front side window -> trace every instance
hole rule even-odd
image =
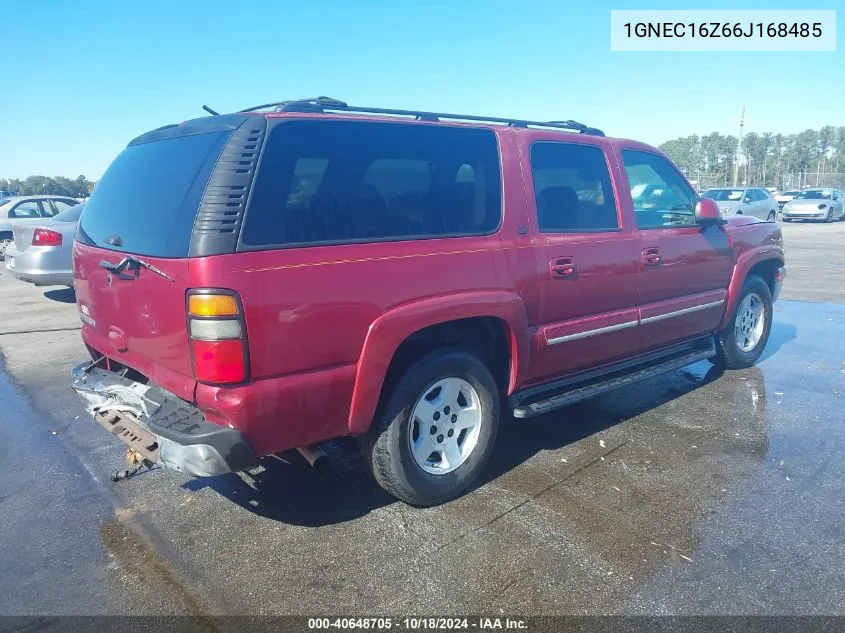
[[[543,141],[534,143],[531,148],[531,163],[539,230],[543,232],[589,232],[618,230],[619,226],[618,214],[603,150],[597,146],[584,144]]]
[[[79,204],[75,202],[71,203],[64,200],[57,200],[55,199],[51,201],[59,213],[71,208],[77,204]]]
[[[413,125],[385,122],[299,120],[282,122],[270,131],[245,221],[241,243],[246,247],[288,246],[480,235],[496,231],[501,219],[501,186],[498,147],[495,135],[491,130],[453,126]]]
[[[648,229],[695,225],[695,208],[697,197],[694,191],[683,179],[675,168],[664,158],[653,153],[637,150],[622,150],[622,157],[631,189],[636,220],[638,229]],[[741,199],[743,192],[734,190],[730,192],[728,199]],[[635,197],[632,192],[641,189],[643,193]],[[724,199],[721,194],[713,197],[717,200]]]

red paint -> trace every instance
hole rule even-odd
[[[393,353],[407,337],[425,327],[458,319],[487,316],[496,319],[509,344],[510,364],[507,392],[715,331],[731,312],[747,271],[765,258],[784,261],[779,229],[769,223],[730,220],[724,227],[675,227],[647,231],[637,230],[628,182],[618,152],[626,147],[662,154],[658,150],[636,142],[559,132],[495,127],[501,151],[504,217],[499,231],[489,236],[295,248],[187,259],[144,258],[174,279],[175,283],[144,270],[133,280],[118,279],[99,266],[100,260],[118,261],[120,254],[74,243],[74,267],[78,304],[87,308],[95,324],[83,324],[82,336],[88,347],[133,368],[180,397],[196,403],[210,421],[241,430],[260,455],[339,436],[363,433],[369,429]],[[618,208],[620,230],[598,234],[540,234],[528,155],[531,142],[538,140],[589,143],[604,150]],[[248,348],[248,369],[236,350],[241,341],[210,343],[188,340],[185,294],[191,288],[230,289],[241,297]],[[638,325],[550,346],[552,339],[633,321]],[[644,319],[722,300],[720,305],[652,323],[640,323]],[[246,368],[247,382],[234,386],[215,386],[202,383],[229,380]],[[120,328],[122,341],[113,340],[111,328]],[[332,115],[337,118],[381,118]],[[323,116],[276,114],[267,116]]]

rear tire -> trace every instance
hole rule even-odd
[[[753,365],[763,353],[770,334],[773,314],[773,302],[770,288],[762,278],[756,275],[751,275],[746,279],[736,308],[727,326],[716,335],[715,340],[717,353],[713,360],[714,365],[728,369],[742,369]]]
[[[407,369],[381,407],[370,430],[362,439],[363,455],[377,483],[390,494],[411,505],[423,507],[442,503],[462,495],[477,481],[491,454],[498,430],[500,398],[496,382],[487,367],[474,355],[462,349],[443,348],[426,355]]]

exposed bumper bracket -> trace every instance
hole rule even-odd
[[[197,408],[160,388],[135,382],[114,372],[105,370],[89,362],[79,365],[72,370],[72,386],[94,419],[129,447],[145,458],[164,467],[198,477],[213,476],[247,469],[257,465],[256,455],[244,436],[237,430],[208,422]]]

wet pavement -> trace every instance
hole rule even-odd
[[[758,367],[721,374],[705,362],[527,422],[510,421],[503,429],[482,485],[465,497],[437,508],[418,510],[395,501],[372,484],[351,441],[330,444],[331,466],[314,473],[295,452],[268,459],[250,475],[194,480],[158,469],[114,485],[108,477],[124,465],[122,445],[87,418],[68,386],[68,370],[84,353],[71,304],[44,298],[44,292],[0,275],[0,292],[20,305],[15,324],[0,316],[0,348],[5,364],[0,386],[0,613],[145,613],[394,615],[399,614],[845,614],[845,467],[845,303],[777,302],[771,340]]]

